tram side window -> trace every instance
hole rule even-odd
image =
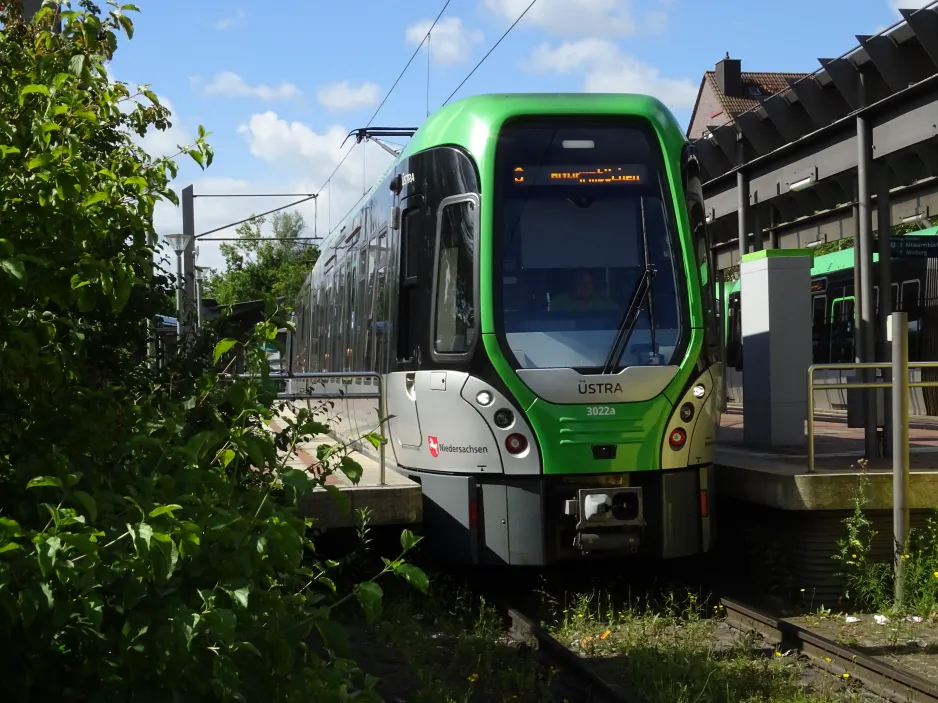
[[[468,200],[444,205],[439,222],[436,299],[436,318],[434,322],[434,346],[437,353],[460,354],[468,352],[476,336],[476,325],[474,303],[474,277],[475,215],[474,204]]]
[[[346,280],[347,292],[347,307],[345,316],[347,333],[346,342],[346,352],[345,371],[354,371],[356,361],[355,356],[357,331],[358,327],[356,322],[360,319],[357,315],[357,274],[356,270],[357,258],[352,253],[348,260],[348,264]]]
[[[908,314],[909,331],[908,352],[910,361],[921,361],[920,346],[920,330],[922,317],[920,299],[921,290],[920,281],[916,279],[902,282],[901,311]]]
[[[314,370],[317,365],[316,361],[319,353],[320,335],[318,327],[315,323],[316,313],[320,305],[320,299],[319,292],[310,286],[309,305],[304,311],[304,319],[309,332],[309,350],[304,370],[310,371]]]
[[[829,327],[827,319],[827,295],[822,295],[813,297],[812,320],[812,341],[813,353],[812,357],[815,363],[829,363]]]
[[[848,363],[854,361],[854,297],[837,299],[833,303],[831,317],[831,355],[830,362],[835,363]]]
[[[741,322],[741,301],[740,292],[729,294],[727,317],[727,337],[726,350],[727,366],[742,371],[742,345]]]
[[[375,299],[373,316],[375,329],[375,370],[379,373],[388,373],[388,293],[386,267],[382,267],[377,271],[375,289]]]

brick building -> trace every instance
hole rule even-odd
[[[691,141],[706,136],[711,128],[731,123],[740,114],[756,106],[766,98],[789,87],[789,82],[799,79],[809,74],[797,73],[742,72],[740,59],[731,59],[727,53],[727,57],[718,62],[713,71],[706,71],[702,79],[688,129],[687,136]]]

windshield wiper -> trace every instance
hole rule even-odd
[[[636,287],[629,305],[620,322],[614,342],[601,372],[603,374],[609,374],[618,366],[641,312],[645,301],[651,293],[653,281],[657,273],[656,267],[650,263],[645,266],[644,272]]]
[[[644,196],[640,200],[643,250],[645,269],[643,274],[636,287],[629,305],[620,322],[614,342],[601,373],[609,374],[618,366],[642,309],[645,299],[649,298],[649,320],[652,355],[657,353],[655,321],[653,300],[649,297],[652,289],[652,284],[658,270],[651,262],[651,256],[648,238],[644,204]]]

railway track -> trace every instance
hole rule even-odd
[[[755,631],[770,642],[794,649],[812,657],[812,665],[839,676],[845,674],[857,679],[870,691],[898,703],[938,703],[938,686],[926,680],[901,670],[856,650],[815,634],[801,627],[768,613],[725,597],[721,602],[725,610],[727,621],[738,629],[746,631]]]
[[[588,662],[577,655],[535,622],[516,609],[503,605],[502,609],[512,621],[511,634],[514,638],[534,644],[542,655],[551,661],[586,693],[589,701],[603,701],[609,703],[642,703],[635,692],[623,685],[613,685],[607,682],[594,671]]]

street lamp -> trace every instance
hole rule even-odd
[[[184,285],[182,256],[189,243],[192,238],[191,235],[177,233],[177,234],[166,235],[166,239],[173,248],[177,255],[177,272],[178,276],[177,285],[177,336],[181,337],[183,333],[183,321]]]

